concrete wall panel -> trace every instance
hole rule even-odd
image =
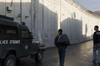
[[[0,0],[0,13],[1,15],[5,15],[6,12],[5,11],[6,7],[5,9],[6,4],[5,6],[5,0]]]
[[[15,20],[13,21],[16,21],[20,23],[23,22],[25,22],[28,27],[33,34],[35,39],[33,40],[37,40],[40,41],[41,44],[46,44],[46,47],[51,47],[55,46],[54,43],[54,39],[57,34],[57,30],[60,28],[63,29],[64,34],[67,34],[70,40],[71,44],[75,44],[81,42],[92,39],[93,34],[94,30],[93,29],[95,25],[100,25],[100,17],[96,16],[91,13],[87,12],[85,9],[81,8],[81,7],[70,0],[9,0],[3,1],[5,0],[0,0],[1,5],[0,10],[0,14],[5,15],[10,17],[14,17]],[[12,12],[10,13],[7,12],[6,8],[7,6],[12,7]],[[18,17],[19,14],[23,15],[21,16],[23,17]]]

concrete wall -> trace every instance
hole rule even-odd
[[[65,33],[67,34],[70,40],[71,44],[73,44],[81,42],[92,39],[93,32],[94,32],[93,28],[95,25],[99,25],[100,23],[100,17],[94,15],[88,12],[76,4],[74,3],[70,0],[0,0],[0,13],[1,15],[5,15],[10,17],[14,17],[15,21],[21,23],[21,22],[25,22],[28,27],[33,34],[34,34],[34,38],[36,39],[33,40],[39,40],[42,44],[46,44],[46,47],[53,47],[54,45],[54,39],[57,33],[57,30],[60,28],[62,28],[64,32]],[[9,12],[6,10],[7,5],[8,6],[12,7],[12,12],[11,13],[7,13]],[[19,14],[23,15],[21,16],[23,17],[18,17]],[[11,5],[12,3],[12,6]]]

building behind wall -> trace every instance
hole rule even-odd
[[[14,21],[19,22],[21,25],[21,22],[25,22],[28,27],[33,34],[35,39],[33,40],[39,40],[42,44],[46,44],[46,47],[53,47],[54,45],[54,39],[57,33],[57,31],[60,27],[61,28],[65,31],[63,32],[66,33],[70,39],[72,45],[73,44],[81,42],[88,40],[90,40],[94,31],[93,30],[94,25],[98,25],[100,24],[99,21],[100,21],[99,17],[95,16],[90,13],[86,11],[82,8],[76,4],[71,1],[67,0],[7,0],[3,1],[5,0],[0,0],[0,13],[1,15],[5,15],[11,17],[15,18],[14,19]],[[7,7],[9,7],[8,11],[7,9]],[[9,11],[10,9],[11,11],[10,13]]]

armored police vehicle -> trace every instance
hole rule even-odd
[[[44,47],[37,41],[33,41],[33,35],[32,37],[31,33],[27,27],[20,24],[16,22],[14,22],[11,20],[0,18],[0,63],[4,65],[2,66],[16,66],[16,59],[22,58],[23,57],[30,56],[30,58],[34,59],[38,62],[39,62],[41,61],[43,57],[43,52],[45,50],[40,47]]]

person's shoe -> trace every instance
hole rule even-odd
[[[93,63],[96,63],[95,59],[94,61],[93,59]]]

